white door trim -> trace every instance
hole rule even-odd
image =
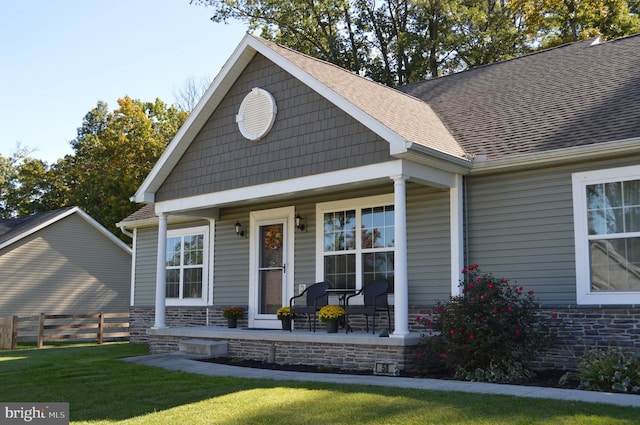
[[[248,324],[250,328],[265,328],[278,329],[281,325],[275,314],[271,315],[258,315],[258,290],[259,276],[258,272],[259,260],[259,226],[263,225],[275,220],[284,220],[284,230],[285,250],[283,254],[284,270],[283,305],[288,304],[288,299],[292,296],[294,287],[294,257],[295,207],[291,206],[266,210],[254,211],[250,212],[250,228],[249,237],[250,241],[249,272],[249,297]]]

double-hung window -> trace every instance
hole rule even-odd
[[[579,173],[573,175],[574,214],[575,224],[577,295],[579,304],[636,304],[640,302],[640,165],[622,168]]]
[[[207,300],[208,227],[202,226],[193,228],[177,229],[167,231],[167,239],[165,259],[166,269],[166,299],[168,305],[203,305]]]
[[[394,273],[394,245],[395,215],[392,194],[373,197],[317,204],[317,216],[322,222],[317,231],[318,251],[317,264],[318,280],[329,281],[334,289],[346,289],[357,290],[374,279],[387,279],[393,291]]]

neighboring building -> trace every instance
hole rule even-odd
[[[566,319],[566,345],[577,352],[587,345],[636,344],[640,328],[640,71],[640,35],[608,42],[582,41],[394,90],[263,39],[247,34],[133,198],[148,205],[118,225],[135,233],[132,324],[140,341],[168,336],[167,327],[221,324],[220,309],[237,304],[248,309],[247,325],[251,328],[278,328],[274,310],[300,291],[299,285],[328,280],[337,288],[356,289],[377,276],[391,280],[393,287],[394,322],[390,340],[409,340],[420,330],[414,318],[457,292],[463,265],[477,263],[483,271],[515,280],[536,293],[542,304]],[[305,230],[296,228],[296,217],[301,217]]]
[[[21,218],[0,220],[0,317],[15,316],[23,317],[44,314],[86,314],[104,312],[129,312],[131,284],[131,249],[78,207],[70,207]]]

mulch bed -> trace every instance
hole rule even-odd
[[[240,359],[225,357],[217,357],[200,360],[205,362],[262,369],[289,371],[317,373],[352,374],[353,375],[373,375],[373,371],[363,370],[354,370],[314,366],[308,365],[283,365],[261,361]],[[510,384],[557,388],[576,389],[579,383],[575,381],[570,381],[564,385],[560,385],[559,380],[567,371],[553,370],[547,370],[543,371],[536,371],[535,377],[519,382],[512,382]],[[451,374],[441,371],[432,371],[428,373],[419,373],[402,371],[400,376],[404,377],[419,378],[446,379],[453,379]]]

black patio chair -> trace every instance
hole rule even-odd
[[[294,316],[305,315],[309,323],[309,330],[312,331],[312,322],[313,324],[313,330],[315,333],[317,320],[317,312],[324,306],[328,304],[328,295],[327,291],[329,286],[327,282],[319,282],[309,286],[300,294],[291,298],[289,302],[290,309],[292,316],[292,323],[295,323],[296,319]],[[306,305],[296,305],[296,299],[302,299],[306,300]]]
[[[391,330],[390,310],[388,302],[389,284],[387,280],[382,279],[380,280],[375,280],[365,285],[361,290],[346,298],[345,307],[346,312],[345,321],[345,327],[347,334],[350,328],[349,323],[349,317],[358,314],[365,315],[366,327],[366,332],[369,333],[369,316],[372,315],[373,334],[375,334],[376,326],[376,313],[381,312],[386,312],[388,323],[388,329]],[[359,295],[363,295],[364,304],[350,304],[350,299]]]

